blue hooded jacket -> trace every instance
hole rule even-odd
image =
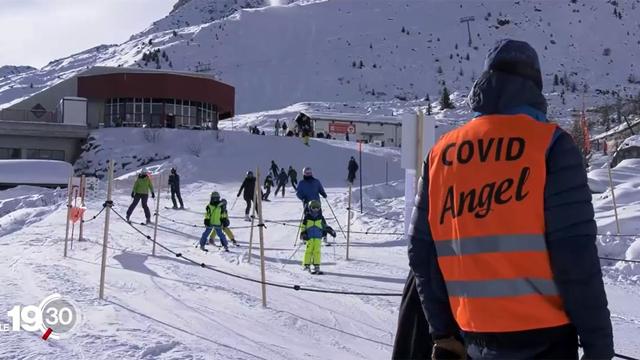
[[[305,203],[307,203],[313,200],[317,200],[320,201],[320,195],[326,199],[327,195],[320,181],[310,176],[311,177],[304,177],[298,184],[296,193],[297,197]]]
[[[554,279],[570,322],[579,336],[585,358],[611,359],[614,354],[612,328],[595,240],[597,231],[582,155],[569,134],[558,128],[547,151],[546,164],[546,182],[544,192],[545,237]],[[468,99],[472,109],[479,115],[488,114],[526,114],[540,121],[546,121],[546,102],[541,92],[543,81],[536,79],[536,65],[539,74],[538,58],[533,50],[534,59],[522,58],[523,54],[530,56],[533,49],[524,42],[501,41],[489,54],[485,64],[486,70],[473,86]],[[416,284],[430,327],[431,336],[435,339],[455,335],[460,331],[451,311],[446,287],[439,267],[434,243],[428,221],[429,160],[425,160],[409,233],[409,263],[416,276]],[[518,357],[526,358],[534,357],[534,345],[552,339],[552,333],[542,334],[530,335],[529,349],[525,346],[518,350]],[[521,62],[516,66],[510,66],[515,62]]]

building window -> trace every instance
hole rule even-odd
[[[56,150],[34,149],[27,149],[27,159],[41,159],[56,160],[60,160],[65,161],[65,152],[61,150]]]
[[[21,153],[20,149],[16,148],[0,148],[0,159],[20,159],[21,157]]]

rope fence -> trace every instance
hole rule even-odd
[[[404,236],[406,233],[398,232],[386,232],[364,231],[357,231],[351,230],[349,233],[367,235],[381,235],[400,236]],[[599,259],[603,260],[616,261],[631,263],[640,263],[640,260],[632,259],[625,259],[609,257],[599,256]],[[203,226],[178,221],[162,215],[159,215],[160,217],[177,224],[198,228],[206,228]],[[299,226],[297,225],[279,221],[264,219],[264,223],[270,223],[283,226],[299,228]],[[621,237],[640,237],[640,234],[597,234],[598,236]],[[104,203],[102,208],[98,213],[88,220],[83,220],[83,224],[97,219],[102,214],[108,203]],[[252,228],[251,224],[246,226],[228,227],[233,230],[240,229],[245,229]],[[267,228],[265,224],[256,224],[252,227],[261,227]],[[134,229],[138,229],[134,227]]]
[[[195,266],[227,276],[249,282],[266,285],[272,287],[306,292],[342,295],[367,296],[392,297],[401,297],[403,293],[375,292],[364,292],[315,287],[309,287],[297,284],[287,284],[260,280],[216,268],[203,262],[196,261],[190,257],[183,254],[172,249],[160,242],[154,241],[157,246],[178,258],[183,258],[186,262]],[[147,240],[153,241],[153,238],[145,233],[128,221],[117,211],[113,207],[114,203],[111,201],[107,201],[102,205],[102,209],[91,218],[87,220],[83,220],[83,223],[89,222],[95,220],[104,212],[107,207],[123,222],[128,225]],[[640,260],[612,258],[610,257],[598,257],[603,260],[618,261],[633,263],[640,263]],[[404,235],[404,233],[379,233],[364,231],[352,231],[352,233],[361,234]],[[622,234],[596,234],[600,236],[631,237],[638,237],[640,235]],[[614,356],[626,360],[640,360],[640,359],[621,354],[615,353]],[[194,227],[204,227],[180,222],[175,220],[158,214],[159,216],[176,223]],[[299,226],[282,222],[263,220],[266,222],[286,226],[298,227]],[[258,224],[253,227],[267,227],[263,224]],[[238,228],[250,228],[253,226],[237,227]]]
[[[284,284],[265,281],[264,284],[269,286],[288,289],[298,291],[347,295],[370,296],[397,297],[402,296],[402,293],[387,293],[365,292],[346,291],[333,289],[310,287],[294,284]],[[256,283],[263,284],[263,281],[221,270],[208,265],[203,262],[199,262],[171,249],[165,245],[156,241],[156,245],[166,251],[195,265],[224,275],[251,282]],[[152,237],[146,234],[135,226],[127,221],[119,212],[112,208],[111,211],[119,218],[146,239],[151,241]]]

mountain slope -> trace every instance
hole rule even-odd
[[[545,1],[512,2],[385,0],[339,0],[298,2],[285,6],[241,10],[226,18],[208,22],[224,14],[214,11],[221,2],[192,0],[148,29],[117,46],[105,46],[53,62],[40,70],[14,76],[8,81],[0,82],[0,103],[6,103],[50,84],[91,65],[151,67],[210,71],[220,79],[236,87],[238,113],[280,108],[300,101],[362,101],[424,98],[428,92],[434,99],[445,83],[450,89],[465,92],[480,72],[487,49],[499,38],[510,37],[527,40],[538,50],[543,68],[545,87],[559,116],[566,115],[563,109],[578,106],[582,101],[582,91],[587,90],[586,99],[588,104],[595,102],[596,90],[611,90],[635,95],[638,84],[629,84],[629,79],[640,78],[640,70],[635,68],[634,59],[640,56],[636,20],[640,15],[639,0],[621,2]],[[157,62],[142,62],[142,54],[158,50],[165,52],[169,59]],[[468,47],[467,27],[459,22],[462,16],[474,16],[476,20],[470,23],[472,47]],[[565,85],[553,86],[555,74]],[[561,89],[566,91],[565,104],[560,104]]]

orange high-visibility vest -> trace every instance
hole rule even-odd
[[[544,192],[546,177],[546,155],[557,125],[537,121],[527,115],[491,115],[478,117],[462,127],[443,136],[429,154],[429,223],[436,249],[439,266],[445,280],[452,312],[461,329],[472,332],[508,332],[559,326],[569,322],[554,282],[545,241]]]

